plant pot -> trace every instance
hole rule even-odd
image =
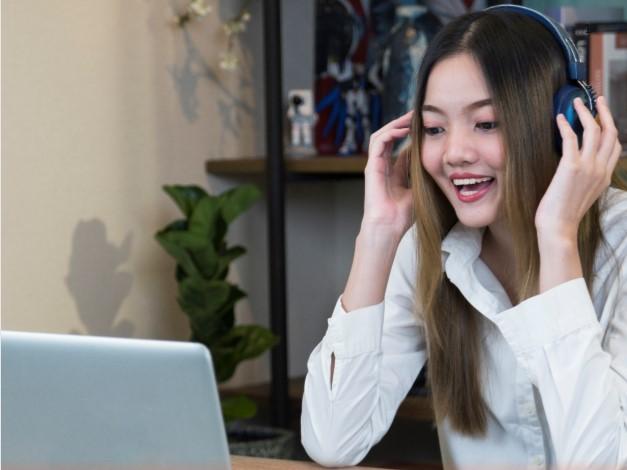
[[[285,429],[238,422],[233,422],[226,425],[227,436],[228,440],[230,453],[236,455],[280,459],[288,459],[292,458],[294,449],[294,432]]]

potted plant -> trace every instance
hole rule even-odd
[[[230,264],[246,252],[243,246],[228,246],[226,239],[227,230],[232,221],[251,206],[259,197],[259,192],[253,185],[242,185],[218,195],[210,195],[200,187],[174,185],[163,188],[183,213],[184,218],[174,221],[155,234],[155,238],[176,261],[175,275],[178,285],[178,303],[189,320],[192,341],[203,344],[210,350],[218,383],[223,383],[232,377],[239,363],[245,360],[257,357],[275,345],[279,340],[271,331],[258,325],[235,325],[234,305],[247,295],[239,287],[227,280]],[[280,458],[289,457],[293,438],[291,431],[242,424],[239,420],[251,418],[256,414],[257,406],[253,401],[243,395],[221,399],[223,414],[229,436],[230,453]]]

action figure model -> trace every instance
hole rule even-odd
[[[365,0],[316,0],[316,23],[315,110],[319,117],[314,136],[316,148],[319,154],[327,155],[346,155],[363,152],[364,123],[361,115],[365,115],[370,128],[370,118],[364,110],[368,108],[368,93],[364,90],[359,90],[358,87],[365,88],[364,74],[368,42],[367,9]]]
[[[369,104],[368,96],[363,85],[363,80],[358,72],[358,66],[356,63],[355,68],[357,73],[349,83],[350,86],[343,95],[346,107],[345,124],[346,129],[344,139],[339,151],[339,155],[349,155],[357,153],[358,149],[357,141],[362,142],[362,149],[365,150],[370,136]]]
[[[288,107],[287,116],[291,124],[291,138],[288,153],[295,156],[303,156],[316,154],[316,152],[313,146],[312,135],[312,128],[316,121],[317,117],[313,112],[312,101],[312,94],[311,90],[293,90],[289,92],[288,99],[289,103]]]

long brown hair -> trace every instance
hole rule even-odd
[[[427,81],[434,64],[459,53],[469,54],[477,61],[483,73],[499,120],[506,157],[504,177],[504,214],[514,239],[517,293],[515,301],[519,302],[537,294],[540,265],[536,231],[534,221],[536,209],[554,174],[559,160],[554,148],[555,133],[552,111],[552,96],[566,79],[563,54],[553,36],[537,21],[516,13],[494,11],[472,13],[459,18],[450,23],[436,36],[426,52],[418,75],[415,110],[412,126],[412,154],[411,177],[418,237],[417,304],[426,327],[429,366],[428,374],[437,422],[448,418],[453,428],[467,435],[485,434],[487,423],[487,411],[481,387],[482,347],[480,341],[480,315],[444,275],[441,251],[442,240],[457,221],[453,208],[421,163],[423,127],[421,112]],[[598,202],[593,205],[580,224],[578,236],[579,248],[585,281],[591,286],[595,253],[602,240]]]

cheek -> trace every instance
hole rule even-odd
[[[486,142],[483,153],[485,156],[485,160],[488,166],[498,171],[504,170],[505,166],[505,159],[506,159],[503,145],[500,138],[496,138],[489,141],[490,142]]]
[[[438,176],[442,174],[442,164],[441,155],[433,145],[423,144],[422,148],[421,157],[422,164],[426,172],[433,178],[437,181]]]
[[[448,192],[446,188],[448,180],[445,175],[443,168],[441,154],[433,148],[423,148],[422,157],[422,165],[427,174],[429,174],[439,189],[445,194]]]

